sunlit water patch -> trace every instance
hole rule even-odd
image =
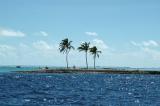
[[[11,105],[19,106],[23,105],[30,106],[45,106],[50,105],[50,106],[54,105],[67,106],[86,106],[84,105],[91,106],[129,106],[127,105],[134,106],[156,106],[160,105],[160,75],[130,75],[108,74],[12,74],[7,73],[3,74],[1,72],[0,77],[0,106]]]

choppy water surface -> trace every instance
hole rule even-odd
[[[130,75],[108,74],[27,74],[29,75],[23,74],[11,74],[7,73],[3,74],[1,72],[0,77],[0,106],[10,105],[11,106],[22,106],[20,105],[29,106],[51,106],[55,105],[66,106],[104,106],[129,106],[127,105],[134,106],[160,106],[160,76],[156,75]]]

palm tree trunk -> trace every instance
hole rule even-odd
[[[96,69],[95,64],[96,55],[95,57],[94,55],[94,69]]]
[[[88,64],[87,55],[87,51],[86,54],[86,66],[88,70]]]
[[[68,51],[66,53],[66,64],[67,66],[66,66],[68,70]]]

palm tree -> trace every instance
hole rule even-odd
[[[87,56],[89,48],[90,42],[86,43],[88,42],[84,42],[84,44],[83,42],[79,48],[78,46],[78,49],[80,52],[83,51],[85,52],[86,62],[86,66],[88,70],[88,63]]]
[[[72,41],[69,41],[68,38],[64,38],[66,39],[63,39],[59,45],[59,48],[60,52],[65,54],[66,56],[66,60],[67,68],[68,70],[68,55],[71,49],[73,49],[75,48],[71,45]]]
[[[99,59],[99,53],[101,53],[101,51],[98,51],[97,47],[96,46],[92,46],[94,47],[90,48],[90,52],[93,56],[94,62],[94,70],[95,68],[95,62],[97,56]]]

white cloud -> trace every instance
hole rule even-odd
[[[33,35],[38,36],[42,36],[47,37],[48,35],[48,33],[44,31],[41,31],[33,33]]]
[[[10,45],[0,44],[0,64],[18,64],[37,65],[41,64],[43,65],[47,64],[52,65],[60,65],[65,66],[65,55],[59,52],[58,48],[58,44],[57,44],[50,42],[50,43],[46,41],[41,40],[36,42],[28,43],[21,43],[18,45],[13,45],[15,46]],[[102,51],[102,54],[99,56],[102,57],[96,60],[97,66],[122,66],[145,67],[159,66],[160,56],[160,51],[155,46],[157,45],[153,44],[149,46],[145,44],[143,44],[144,42],[137,43],[133,41],[131,42],[134,46],[138,48],[139,49],[134,49],[130,51],[125,51],[123,48],[119,50],[115,49],[115,51],[113,51],[111,46],[109,46],[101,39],[95,39],[91,41],[91,46],[95,45],[95,46],[99,47],[97,48]],[[69,55],[70,58],[69,63],[70,66],[76,65],[77,66],[85,66],[85,62],[84,60],[85,58],[84,53],[79,53],[76,49],[75,51],[71,51]],[[88,61],[90,66],[94,65],[93,64],[93,57],[92,55],[88,55]],[[147,41],[145,42],[150,42],[148,41]],[[78,57],[83,57],[81,58]]]
[[[0,47],[0,55],[4,57],[5,56],[7,56],[15,54],[16,48],[13,47],[8,45],[1,44]]]
[[[94,39],[91,43],[91,46],[97,46],[98,49],[103,50],[110,48],[105,44],[106,43],[102,40],[98,39]]]
[[[50,45],[46,42],[41,40],[41,41],[34,42],[33,45],[36,49],[43,50],[50,50],[54,49],[54,46],[52,45]]]
[[[33,65],[63,65],[65,63],[64,59],[63,54],[59,53],[59,51],[56,44],[54,43],[49,43],[45,41],[39,40],[41,41],[32,42],[34,43],[30,43],[24,44],[26,43],[21,43],[18,45],[11,46],[13,45],[0,44],[0,65]]]
[[[135,46],[141,46],[141,44],[134,42],[136,41],[131,41],[131,44]]]
[[[40,34],[43,36],[48,36],[48,33],[44,31],[40,31]]]
[[[160,51],[153,49],[149,48],[145,47],[147,48],[143,48],[143,51],[149,55],[155,60],[160,60]]]
[[[85,32],[86,35],[92,36],[96,37],[94,36],[98,36],[99,35],[95,32]]]
[[[13,37],[24,37],[26,34],[20,31],[17,31],[9,29],[0,29],[0,36]]]
[[[29,46],[23,43],[21,43],[18,45],[22,48],[28,48]]]
[[[145,46],[152,46],[156,47],[160,45],[155,41],[151,40],[147,41],[144,41],[143,44]]]
[[[34,54],[39,53],[39,56],[45,55],[48,56],[54,56],[52,55],[58,53],[58,50],[55,45],[49,44],[47,42],[43,41],[39,41],[32,43],[32,45],[27,45],[23,43],[21,43],[17,46],[5,45],[4,44],[0,45],[0,55],[7,56],[9,54],[15,54],[15,56],[19,55],[18,56],[22,55],[20,56],[26,55],[24,56],[29,55],[30,55]]]
[[[131,41],[131,44],[139,48],[142,53],[143,51],[143,55],[149,55],[151,59],[156,60],[160,60],[160,50],[159,52],[158,48],[155,47],[159,47],[159,45],[156,41],[152,40],[148,40],[150,41],[144,41],[140,43],[137,43],[133,41]]]
[[[11,46],[7,45],[0,45],[0,50],[4,51],[5,50],[14,50],[15,48]]]
[[[131,44],[135,46],[142,47],[142,48],[145,47],[158,47],[159,45],[156,41],[152,40],[148,40],[150,41],[145,41],[138,43],[134,41],[131,41]]]

